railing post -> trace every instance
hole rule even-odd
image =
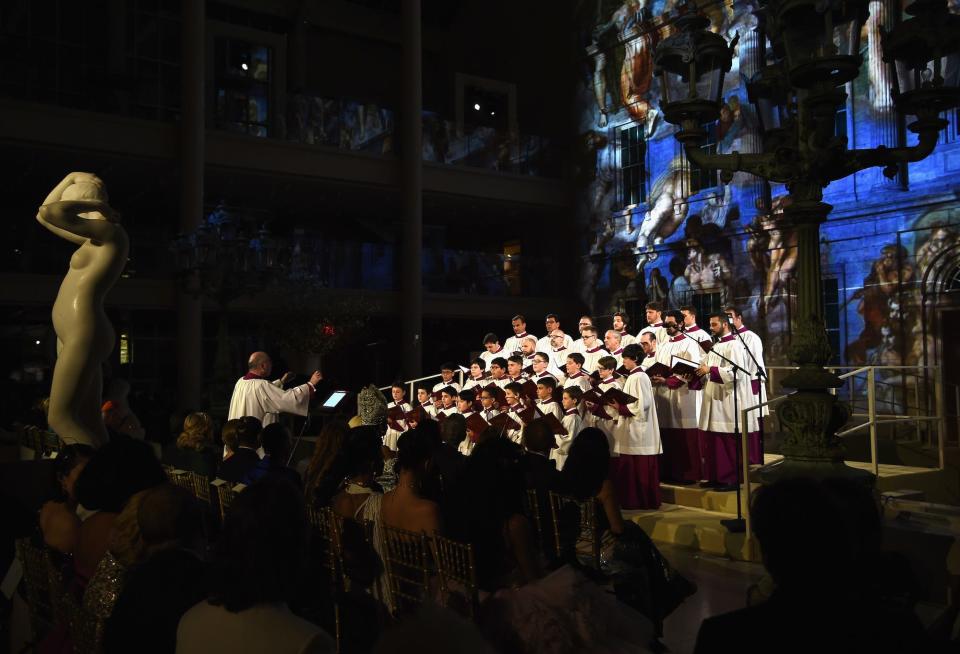
[[[873,474],[879,477],[879,469],[877,447],[877,428],[876,417],[875,394],[875,380],[876,368],[871,366],[868,371],[867,384],[867,406],[868,419],[870,426],[869,430],[870,438],[871,463]]]
[[[741,431],[740,445],[741,449],[741,468],[742,482],[740,502],[740,508],[744,517],[745,533],[744,547],[747,560],[754,561],[753,546],[752,523],[750,513],[749,446],[749,431],[747,419],[749,409],[741,409],[740,421]]]
[[[915,377],[914,386],[915,409],[917,417],[921,416],[920,411],[919,381],[919,372]],[[915,420],[917,439],[922,445],[923,441],[921,431],[921,420]]]
[[[935,384],[935,398],[937,417],[938,453],[939,469],[944,469],[945,465],[945,442],[946,422],[945,405],[943,389],[943,366],[934,366]]]

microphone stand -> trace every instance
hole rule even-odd
[[[739,421],[738,389],[737,376],[738,372],[746,372],[737,364],[711,347],[708,353],[712,353],[730,365],[733,374],[734,422],[735,456],[737,476],[736,493],[737,517],[730,519],[724,519],[719,522],[731,533],[743,533],[746,527],[742,511],[741,476],[741,452],[742,446],[740,440],[742,436],[740,432]],[[699,342],[682,331],[687,338]]]

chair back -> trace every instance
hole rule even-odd
[[[222,479],[216,479],[210,484],[216,489],[219,508],[220,521],[222,526],[226,514],[236,494],[246,487],[242,484],[233,485],[232,483]]]
[[[428,551],[428,539],[426,535],[384,525],[382,529],[383,537],[382,553],[387,574],[389,598],[388,605],[395,618],[414,611],[425,601],[429,591],[430,570]]]
[[[192,471],[174,470],[168,476],[173,483],[183,488],[189,492],[195,497],[209,506],[211,504],[210,481],[206,476]]]
[[[436,563],[442,589],[448,608],[460,609],[456,596],[462,594],[465,601],[463,611],[470,620],[477,619],[479,608],[479,591],[477,583],[473,544],[462,543],[435,535],[434,542]]]
[[[551,517],[553,521],[554,544],[556,556],[561,560],[576,557],[576,552],[588,551],[585,563],[598,571],[601,564],[601,536],[597,523],[595,502],[592,498],[584,500],[562,495],[551,491],[549,495]]]

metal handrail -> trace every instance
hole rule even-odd
[[[407,400],[411,402],[415,399],[415,385],[419,382],[436,379],[441,377],[440,373],[404,381],[403,383],[408,386]],[[460,386],[463,386],[464,371],[458,369],[457,373]],[[379,390],[384,391],[388,391],[393,387],[390,385],[384,387],[380,387]]]

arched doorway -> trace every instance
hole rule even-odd
[[[948,416],[946,440],[955,443],[960,441],[960,425],[957,417],[960,412],[957,399],[960,386],[960,241],[955,241],[932,257],[922,273],[921,284],[921,310],[924,366],[942,366],[942,379],[944,386],[943,405]],[[933,392],[935,379],[929,378],[927,384],[929,400],[934,401]]]

